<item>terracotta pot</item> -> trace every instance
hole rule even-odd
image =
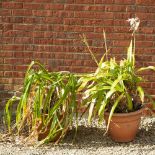
[[[108,133],[114,141],[119,142],[128,142],[133,141],[136,135],[140,124],[143,108],[139,110],[135,112],[127,113],[114,114],[112,117],[108,131]],[[105,113],[105,119],[107,125],[109,114],[110,113]]]
[[[38,128],[38,141],[40,141],[46,138],[48,135],[50,131],[50,129],[53,119],[51,119],[49,123],[48,123],[46,128],[41,132],[42,127],[43,129],[43,125],[42,121]],[[53,139],[49,141],[53,142],[56,142],[59,138],[61,135],[61,131],[60,131],[52,138]],[[45,114],[45,118],[46,117],[49,115]],[[59,120],[63,117],[61,115]]]

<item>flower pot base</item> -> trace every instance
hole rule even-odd
[[[108,131],[108,133],[113,140],[117,142],[128,142],[133,141],[138,131],[141,119],[143,109],[139,110],[138,111],[124,114],[114,114],[112,117]],[[110,113],[105,113],[105,117],[106,123],[107,125],[109,114]]]

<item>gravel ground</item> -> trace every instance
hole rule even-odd
[[[24,155],[62,155],[60,154],[67,155],[108,155],[112,154],[117,155],[147,155],[155,155],[155,117],[149,118],[142,118],[142,121],[141,126],[136,138],[133,142],[127,143],[118,143],[114,142],[106,135],[104,135],[105,127],[105,125],[103,124],[99,126],[97,122],[98,121],[94,121],[91,126],[87,124],[87,120],[84,118],[79,122],[80,126],[75,140],[73,144],[72,141],[74,134],[74,130],[71,130],[65,138],[63,142],[62,142],[58,145],[54,146],[51,144],[45,145],[38,148],[30,147],[12,143],[8,142],[0,142],[0,155],[19,155],[17,154]]]

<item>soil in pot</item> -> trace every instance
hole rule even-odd
[[[128,142],[133,141],[138,131],[141,119],[143,108],[139,110],[134,112],[126,113],[117,113],[113,114],[111,121],[109,126],[108,133],[113,140],[117,142]],[[104,116],[105,118],[106,124],[107,124],[109,116],[109,113],[106,112]]]

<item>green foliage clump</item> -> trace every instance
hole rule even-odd
[[[39,144],[46,143],[52,141],[58,143],[66,134],[69,129],[72,125],[74,116],[76,119],[78,115],[77,110],[77,95],[78,81],[76,75],[72,74],[68,72],[49,72],[39,63],[33,61],[30,65],[26,73],[24,82],[23,91],[20,97],[14,96],[7,102],[5,109],[5,120],[7,124],[9,133],[15,132],[19,135],[23,134],[27,135],[25,141],[32,141],[32,143],[37,142],[39,139]],[[12,113],[11,108],[13,104],[17,102],[18,101],[16,112],[16,121],[13,129],[11,123]],[[33,67],[35,64],[35,68]]]
[[[85,35],[81,36],[82,39],[88,50],[92,56],[97,65],[97,68],[95,72],[84,76],[79,79],[81,86],[79,87],[79,91],[84,90],[83,101],[83,106],[89,110],[88,121],[91,122],[92,117],[99,116],[99,123],[104,119],[104,112],[108,112],[110,113],[108,121],[107,130],[112,117],[114,112],[121,113],[126,113],[135,111],[140,109],[144,102],[144,89],[140,86],[140,82],[145,81],[138,73],[144,70],[149,69],[155,70],[155,66],[150,66],[142,68],[137,69],[135,61],[135,32],[133,32],[130,44],[127,50],[127,58],[122,60],[119,62],[115,60],[115,57],[108,59],[108,54],[109,50],[105,47],[106,51],[102,58],[98,62],[94,55],[89,46]],[[104,39],[106,40],[105,32],[103,32]],[[106,42],[105,45],[106,46]]]

